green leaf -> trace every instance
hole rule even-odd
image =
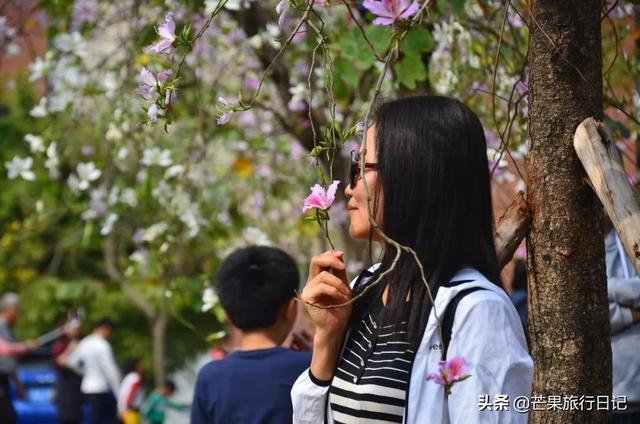
[[[452,8],[455,13],[460,13],[464,8],[466,0],[452,0],[451,3]]]
[[[375,58],[369,47],[366,43],[360,31],[356,26],[342,36],[339,42],[340,50],[342,54],[346,59],[350,59],[351,66],[361,70],[366,70],[374,63]]]
[[[392,36],[392,32],[389,27],[377,25],[373,25],[365,28],[364,30],[367,37],[373,46],[375,51],[379,56],[383,56],[390,44]]]
[[[427,78],[427,73],[424,65],[419,56],[412,55],[406,55],[395,67],[397,79],[399,83],[410,89],[416,89],[416,82],[423,81]]]
[[[434,41],[430,33],[422,26],[417,26],[405,35],[400,45],[400,50],[405,54],[418,56],[423,52],[434,50],[435,45]]]
[[[350,62],[344,58],[340,58],[335,61],[334,66],[335,75],[339,76],[340,79],[346,84],[347,88],[354,89],[358,87],[360,79],[360,72],[354,68]]]

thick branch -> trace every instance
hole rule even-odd
[[[153,306],[145,299],[143,295],[136,291],[127,283],[118,269],[116,263],[117,256],[115,250],[115,243],[112,237],[109,236],[104,239],[104,252],[105,270],[110,280],[120,285],[122,291],[137,308],[144,314],[147,319],[152,319],[156,316],[156,312]]]
[[[586,119],[577,127],[574,137],[574,147],[578,156],[584,167],[593,188],[599,198],[619,235],[628,256],[633,262],[636,271],[640,273],[640,209],[633,189],[628,180],[622,164],[622,159],[609,132],[603,124],[590,117]]]
[[[494,238],[498,260],[499,268],[502,269],[512,258],[517,248],[528,233],[532,218],[530,210],[524,198],[524,193],[520,190],[512,203],[498,221]]]

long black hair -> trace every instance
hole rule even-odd
[[[382,206],[382,228],[390,238],[415,250],[423,266],[426,277],[434,297],[441,284],[446,283],[461,269],[467,267],[475,268],[491,281],[500,285],[499,269],[493,238],[493,220],[489,171],[483,127],[475,114],[466,105],[455,99],[437,96],[417,96],[383,103],[379,108],[375,119],[378,168],[378,183],[382,190],[374,200],[374,216],[380,216],[375,210]],[[399,322],[403,316],[408,320],[408,340],[416,346],[428,317],[432,306],[414,258],[403,252],[397,265],[375,292],[380,293],[386,284],[389,288],[385,316],[387,323]],[[378,272],[389,269],[396,254],[395,248],[387,244]]]

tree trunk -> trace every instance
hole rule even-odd
[[[601,205],[591,189],[583,182],[584,172],[573,148],[573,133],[581,121],[589,116],[602,117],[602,63],[600,21],[601,0],[534,0],[531,5],[529,24],[531,34],[529,99],[530,103],[528,171],[528,202],[533,214],[532,228],[528,240],[529,298],[529,332],[534,363],[534,394],[540,396],[611,395],[611,355],[604,258],[604,242]],[[607,411],[587,410],[586,403],[583,408],[563,408],[559,411],[531,411],[531,423],[554,422],[607,422]]]
[[[157,313],[159,314],[149,321],[149,324],[151,332],[152,338],[153,359],[154,379],[156,386],[166,380],[166,333],[168,321],[168,315],[165,311]]]

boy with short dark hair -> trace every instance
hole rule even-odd
[[[297,311],[295,294],[299,281],[299,272],[293,259],[281,249],[262,246],[254,246],[237,250],[224,260],[218,272],[215,287],[221,304],[228,318],[242,333],[240,348],[223,359],[206,364],[199,373],[192,407],[191,424],[222,424],[229,423],[258,424],[284,424],[292,422],[292,407],[289,393],[295,380],[309,366],[311,357],[309,353],[292,351],[281,346],[293,326]]]
[[[190,406],[173,402],[169,398],[172,396],[176,389],[175,383],[171,380],[166,380],[152,392],[144,403],[141,410],[144,421],[149,424],[164,424],[165,422],[167,409],[173,409],[179,411],[187,411]]]

